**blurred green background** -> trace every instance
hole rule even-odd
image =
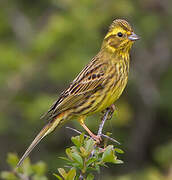
[[[123,144],[119,147],[125,151],[125,154],[120,157],[125,163],[121,165],[112,165],[107,169],[102,169],[97,179],[116,180],[172,180],[172,65],[171,60],[172,56],[171,52],[172,48],[172,25],[171,21],[172,17],[172,1],[168,0],[87,0],[43,0],[41,1],[27,0],[0,1],[0,155],[0,170],[7,170],[8,167],[5,161],[7,152],[16,152],[21,156],[26,148],[46,122],[39,119],[42,114],[47,111],[51,104],[57,99],[59,94],[80,71],[85,64],[99,51],[102,41],[107,31],[109,26],[115,18],[126,18],[132,25],[136,33],[141,36],[141,40],[135,43],[131,53],[132,57],[129,82],[120,100],[116,103],[117,111],[112,120],[107,122],[104,131],[112,132],[114,137]],[[33,162],[40,160],[45,161],[48,165],[49,175],[49,179],[54,179],[52,174],[58,167],[62,167],[65,162],[57,158],[64,154],[64,148],[71,146],[70,137],[76,134],[64,128],[57,131],[45,138],[31,154],[31,158]],[[95,132],[97,131],[99,122],[100,115],[96,115],[88,118],[87,125]],[[82,130],[82,129],[75,120],[67,125]]]

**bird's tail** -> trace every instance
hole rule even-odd
[[[63,124],[63,123],[65,120],[64,115],[65,117],[64,113],[61,113],[52,120],[42,128],[42,129],[32,142],[28,148],[25,152],[22,157],[19,161],[17,165],[17,168],[22,164],[25,159],[39,142],[47,135],[53,131],[56,127],[62,124]]]

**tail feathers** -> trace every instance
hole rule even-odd
[[[17,165],[17,169],[19,167],[28,156],[30,153],[34,148],[44,137],[50,133],[60,124],[61,124],[60,121],[62,120],[62,116],[58,117],[55,117],[57,118],[51,121],[46,125],[44,127],[40,132],[35,138],[28,148],[25,152],[22,157],[19,161]]]

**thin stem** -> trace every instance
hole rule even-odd
[[[98,133],[97,134],[98,136],[102,136],[112,141],[113,142],[114,142],[120,145],[120,142],[119,142],[113,138],[110,137],[102,133],[103,129],[105,123],[108,118],[109,113],[111,113],[111,109],[109,109],[111,108],[107,109],[103,117],[102,116],[102,120],[99,126]],[[70,127],[66,127],[66,128],[71,130],[79,134],[81,134],[83,133],[75,129]],[[90,136],[86,135],[83,136],[85,137],[89,137],[90,139]]]
[[[66,128],[71,130],[79,134],[81,134],[83,133],[75,129],[70,127],[66,127]],[[85,137],[89,137],[90,139],[90,136],[86,135],[83,136]]]
[[[120,142],[119,142],[113,138],[109,137],[110,136],[105,135],[102,133],[104,125],[106,121],[107,120],[110,113],[112,114],[114,111],[114,107],[113,109],[109,108],[108,108],[104,114],[104,117],[103,115],[102,120],[99,126],[98,133],[97,135],[100,136],[102,136],[120,145]]]
[[[79,179],[80,180],[84,180],[84,178],[82,174],[80,174]]]
[[[105,113],[99,126],[98,133],[97,135],[100,136],[102,135],[103,128],[105,123],[107,119],[109,114],[111,111],[112,110],[108,109],[107,110]]]
[[[115,139],[103,134],[100,135],[112,141],[113,142],[114,142],[120,145],[121,143]]]

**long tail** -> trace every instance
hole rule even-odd
[[[43,128],[35,138],[30,145],[23,155],[21,159],[19,161],[17,165],[17,168],[22,164],[26,157],[28,157],[28,156],[34,148],[43,138],[54,130],[57,126],[61,125],[64,120],[64,114],[62,113],[60,114],[55,118],[48,123],[48,124],[43,127]]]

